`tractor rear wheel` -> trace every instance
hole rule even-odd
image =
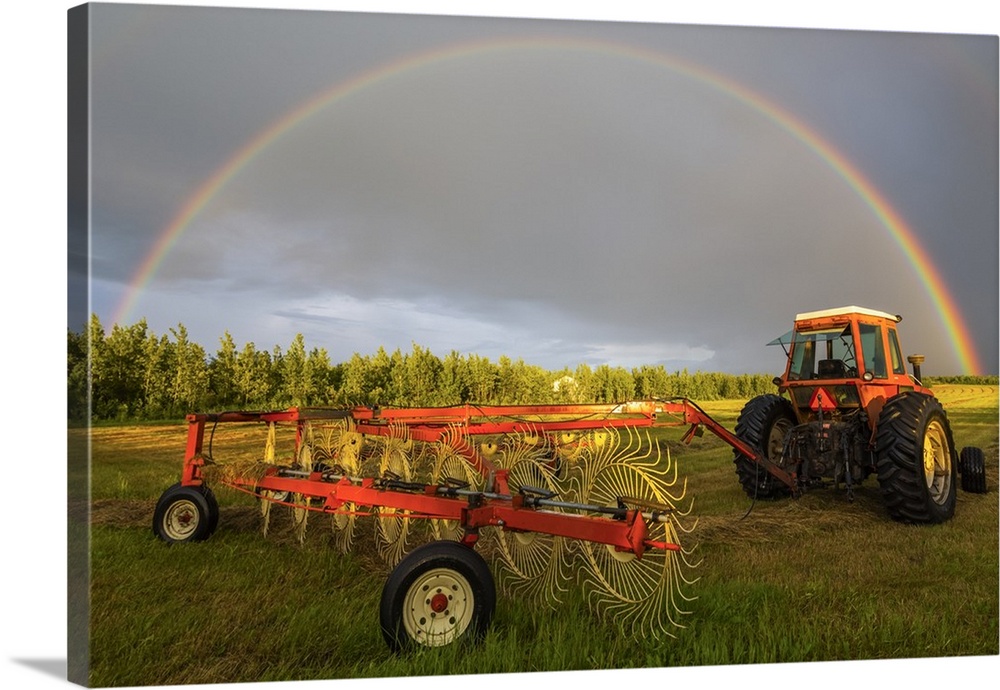
[[[167,543],[205,540],[213,533],[218,523],[219,513],[218,504],[210,489],[204,486],[185,486],[179,483],[166,490],[161,496],[154,511],[152,528],[155,535]]]
[[[459,542],[442,539],[422,545],[403,558],[391,573],[384,586],[380,604],[380,623],[384,640],[394,652],[421,646],[432,647],[442,646],[465,640],[480,641],[485,635],[495,609],[496,591],[494,580],[485,560],[473,549]]]
[[[764,457],[780,466],[785,437],[796,424],[794,408],[788,400],[777,395],[767,394],[753,398],[743,407],[734,430],[738,438],[751,447],[759,450]],[[791,492],[789,487],[776,478],[752,458],[734,450],[734,462],[737,475],[745,492],[750,498],[771,500],[789,496]]]
[[[987,492],[984,457],[981,449],[977,447],[964,447],[960,454],[959,465],[961,477],[961,489],[966,492],[983,494]]]
[[[957,461],[951,429],[945,412],[940,402],[931,395],[911,391],[902,393],[888,400],[880,413],[876,433],[876,465],[881,494],[890,515],[894,520],[911,523],[942,523],[953,517],[956,501]]]

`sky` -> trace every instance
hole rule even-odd
[[[379,348],[504,355],[553,370],[585,363],[713,371],[777,373],[784,353],[765,344],[790,328],[795,313],[855,304],[899,314],[904,351],[925,354],[924,374],[998,373],[997,38],[989,35],[721,26],[632,21],[98,4],[92,7],[90,305],[107,329],[144,319],[160,335],[181,324],[212,355],[227,330],[240,345],[287,348],[297,333],[339,362]]]

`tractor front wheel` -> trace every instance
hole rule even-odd
[[[932,396],[913,391],[900,394],[888,400],[879,415],[876,437],[876,464],[880,490],[888,512],[894,520],[910,523],[942,523],[953,517],[956,501],[957,461],[951,429],[945,412],[940,402]]]
[[[184,486],[179,483],[166,490],[161,496],[154,511],[152,528],[155,535],[168,543],[206,540],[212,533],[218,524],[219,510],[218,504],[210,489],[204,486]]]
[[[982,450],[977,447],[964,447],[960,452],[959,469],[961,476],[961,486],[964,492],[983,494],[987,493],[984,457]]]
[[[399,562],[384,585],[380,606],[380,623],[384,639],[392,650],[399,651],[419,646],[438,647],[468,639],[477,642],[485,635],[495,608],[496,592],[494,580],[485,560],[471,548],[455,541],[444,540],[427,543],[417,548]]]
[[[782,465],[782,455],[785,438],[796,423],[795,411],[787,399],[770,393],[752,398],[742,409],[735,428],[737,437],[752,448],[758,449],[762,455],[775,464]],[[734,461],[737,475],[745,492],[753,499],[776,499],[790,496],[790,488],[775,477],[752,458],[734,450]]]

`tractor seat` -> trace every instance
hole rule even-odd
[[[847,366],[843,360],[835,359],[828,359],[818,361],[817,372],[819,378],[848,378]]]

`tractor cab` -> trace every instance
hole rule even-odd
[[[853,306],[798,314],[792,330],[768,344],[781,345],[786,352],[787,360],[784,375],[775,381],[781,391],[788,393],[801,421],[821,411],[830,412],[869,407],[870,403],[877,400],[883,401],[906,390],[924,390],[917,379],[907,374],[896,329],[901,317],[884,312]]]

